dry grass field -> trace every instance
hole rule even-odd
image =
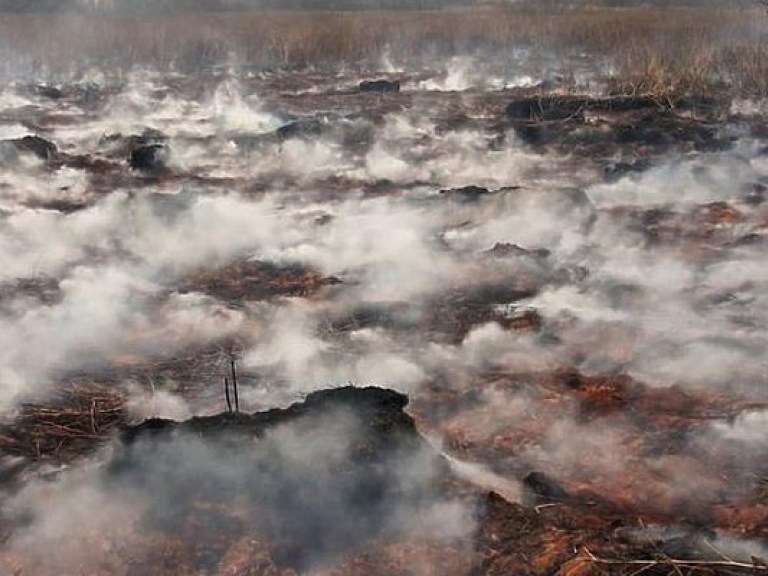
[[[4,14],[0,18],[0,56],[18,68],[69,69],[73,63],[89,62],[121,69],[139,64],[172,65],[187,70],[218,63],[233,57],[255,66],[284,68],[355,66],[378,58],[386,51],[395,58],[427,61],[459,54],[481,54],[502,59],[505,53],[523,49],[565,57],[576,55],[603,61],[618,92],[703,92],[726,87],[743,96],[768,94],[768,16],[759,10],[673,8],[599,9],[563,13],[523,12],[498,8],[408,12],[349,12],[263,11],[155,16]]]

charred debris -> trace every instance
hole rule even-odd
[[[220,357],[208,349],[131,367],[130,378],[160,372],[184,381],[193,360],[219,371],[212,377],[218,414],[181,421],[151,419],[135,426],[129,422],[124,392],[95,378],[65,387],[50,401],[24,403],[12,424],[0,427],[1,473],[7,487],[38,464],[69,464],[115,440],[100,480],[116,496],[122,491],[147,496],[157,510],[142,519],[147,535],[135,554],[117,558],[118,573],[135,576],[175,574],[288,575],[311,571],[332,576],[418,574],[419,562],[431,557],[436,573],[458,576],[756,574],[768,573],[765,557],[733,554],[733,539],[766,542],[765,478],[749,477],[750,493],[719,491],[698,508],[696,494],[638,502],[631,489],[644,481],[652,484],[665,470],[646,476],[636,459],[670,460],[691,449],[690,437],[708,421],[725,421],[766,406],[732,398],[687,392],[679,387],[648,387],[620,372],[600,377],[576,370],[517,374],[492,369],[475,377],[470,390],[458,391],[438,379],[410,403],[404,394],[380,388],[343,388],[313,392],[287,408],[249,413],[243,378],[231,356],[222,379]],[[500,149],[512,136],[535,151],[555,149],[592,162],[606,182],[647,171],[659,156],[675,151],[718,151],[732,146],[733,131],[722,126],[743,121],[720,99],[684,97],[551,95],[538,89],[439,96],[450,104],[435,121],[437,136],[469,128],[485,134],[490,149]],[[578,282],[590,276],[587,267],[559,268],[549,248],[498,242],[473,255],[479,271],[472,286],[449,286],[417,310],[406,302],[361,303],[328,319],[328,330],[335,339],[362,328],[431,335],[438,341],[458,346],[473,328],[489,323],[548,343],[558,339],[550,321],[535,310],[514,307],[544,286]],[[547,208],[565,212],[589,229],[598,215],[637,235],[644,248],[679,247],[704,262],[713,252],[763,243],[762,230],[732,234],[730,229],[767,201],[765,182],[754,182],[734,202],[709,202],[686,213],[663,206],[624,206],[596,209],[582,189],[558,191]],[[53,170],[66,165],[87,170],[99,195],[111,192],[117,182],[207,182],[204,175],[183,172],[171,162],[172,139],[155,129],[103,136],[94,153],[68,154],[66,144],[45,139],[45,116],[29,128],[40,135],[0,142],[0,162],[13,163],[23,154]],[[346,92],[309,95],[293,116],[269,133],[231,137],[239,150],[337,137],[346,150],[367,151],[384,115],[410,106],[413,95],[396,80],[373,80],[355,84]],[[612,481],[534,470],[516,462],[522,448],[541,442],[541,432],[571,410],[582,423],[626,415],[628,461]],[[343,281],[308,266],[241,259],[190,272],[168,290],[203,294],[233,308],[287,297],[318,298]],[[471,532],[448,542],[413,538],[380,521],[392,510],[420,513],[445,498],[469,507]],[[418,432],[438,431],[455,458],[499,465],[496,471],[520,485],[520,502],[510,501],[486,486],[462,480],[452,472],[451,462]],[[545,398],[533,419],[523,422],[502,421],[483,437],[487,409],[478,399],[484,391],[522,393]],[[430,201],[466,208],[527,192],[524,187],[453,186],[435,186]],[[57,279],[29,278],[0,285],[0,308],[11,310],[17,295],[51,305],[63,297]],[[321,184],[329,197],[359,189],[373,196],[412,186],[384,180],[368,183],[330,179]],[[99,105],[99,91],[81,92],[65,86],[39,92],[53,101],[76,99]],[[37,206],[66,213],[87,207],[93,199],[63,200]],[[337,101],[363,103],[368,113],[316,113]],[[403,490],[402,463],[415,459],[422,464],[418,482]],[[511,261],[523,262],[532,280],[492,274]],[[147,198],[153,209],[173,215],[176,196],[157,194]],[[729,487],[741,481],[725,457],[721,471]],[[631,287],[618,286],[615,298],[633,298]],[[257,194],[271,184],[268,179],[247,185]],[[0,572],[11,573],[9,561],[0,550]],[[735,297],[727,293],[713,295],[711,306]],[[121,380],[115,366],[104,382]],[[37,574],[34,564],[21,573]],[[321,215],[317,227],[333,216]]]
[[[510,133],[534,151],[553,150],[588,160],[604,170],[606,181],[648,169],[653,158],[672,152],[709,152],[727,149],[733,145],[735,130],[724,127],[743,124],[742,130],[759,130],[730,109],[730,100],[725,93],[716,96],[619,94],[600,97],[556,92],[537,87],[488,93],[468,91],[459,101],[451,92],[440,95],[450,106],[433,119],[437,136],[470,129],[486,133],[490,150],[497,150],[509,145]],[[54,142],[48,135],[48,124],[56,120],[42,114],[25,122],[30,132],[28,136],[0,141],[0,164],[14,164],[22,154],[40,159],[52,172],[64,166],[88,171],[95,191],[106,194],[118,184],[206,182],[199,174],[183,170],[173,162],[173,140],[161,131],[149,126],[134,134],[108,133],[100,137],[91,153],[70,153],[66,142]],[[403,111],[414,104],[414,93],[404,87],[408,79],[383,78],[362,81],[350,89],[302,96],[307,101],[290,114],[275,112],[284,122],[269,133],[228,135],[228,140],[245,154],[295,140],[329,139],[338,142],[350,155],[364,154],[373,145],[373,132],[388,112]],[[109,90],[90,86],[35,87],[31,89],[83,107],[98,109],[110,95]],[[326,182],[326,188],[343,192],[362,186],[375,194],[391,190],[382,183]],[[101,196],[94,194],[93,199],[49,203],[49,207],[67,212],[82,209]],[[484,193],[481,186],[469,186],[446,195],[472,201]],[[209,135],[197,141],[192,137],[186,144],[211,144]],[[256,190],[269,182],[252,183]],[[361,106],[363,111],[348,112]]]
[[[456,576],[566,574],[626,576],[636,569],[652,574],[678,573],[718,575],[767,573],[764,558],[732,558],[718,548],[729,540],[721,532],[692,524],[667,524],[660,518],[639,519],[631,509],[623,508],[593,492],[567,488],[556,479],[535,470],[521,476],[522,502],[513,502],[455,476],[449,461],[419,434],[415,418],[405,412],[408,396],[382,388],[345,387],[314,392],[287,408],[249,414],[235,410],[180,422],[153,418],[137,425],[119,424],[120,402],[94,390],[78,389],[81,398],[91,394],[93,409],[76,411],[74,400],[54,418],[38,406],[26,418],[38,439],[61,440],[63,429],[92,439],[108,430],[117,441],[98,479],[102,490],[118,499],[132,493],[150,503],[141,520],[140,548],[124,556],[115,546],[111,561],[121,574],[171,575],[180,569],[215,574],[272,574],[284,576],[311,573],[351,576],[405,574],[425,554],[434,559],[442,573]],[[392,520],[402,514],[428,514],[433,503],[454,500],[471,511],[472,531],[448,539],[413,536]],[[590,386],[580,374],[569,376],[577,388]],[[13,519],[5,519],[2,526],[13,534]],[[7,429],[0,444],[8,454]],[[8,566],[9,559],[0,553],[0,567]],[[417,462],[418,474],[408,468]]]

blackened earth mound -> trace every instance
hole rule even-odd
[[[372,539],[400,533],[409,529],[408,515],[421,513],[439,498],[440,484],[447,475],[447,464],[417,432],[413,419],[402,410],[409,400],[404,395],[387,389],[347,387],[310,393],[302,403],[254,414],[228,413],[176,422],[155,419],[125,430],[104,481],[123,494],[133,492],[149,500],[145,523],[161,533],[194,534],[182,539],[202,542],[212,563],[218,563],[226,550],[210,551],[215,542],[231,542],[247,537],[271,544],[276,565],[301,570],[333,560],[355,550]]]

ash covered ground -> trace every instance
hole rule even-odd
[[[0,87],[0,378],[2,477],[0,572],[10,574],[386,574],[635,574],[767,572],[768,392],[766,385],[768,337],[768,134],[764,104],[725,97],[607,96],[595,83],[565,90],[558,73],[523,57],[504,67],[465,57],[424,69],[386,60],[329,72],[264,70],[236,60],[186,73],[142,67],[127,71],[93,70],[8,79]],[[221,383],[235,357],[240,413],[226,414]],[[578,58],[566,65],[586,77],[598,73]]]

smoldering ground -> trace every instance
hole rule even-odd
[[[431,538],[457,544],[471,535],[474,524],[472,503],[453,496],[446,490],[448,464],[415,433],[408,417],[401,413],[397,394],[371,390],[346,393],[354,404],[345,405],[341,393],[298,408],[295,413],[266,413],[259,418],[242,415],[226,416],[200,421],[199,429],[171,429],[156,425],[138,429],[113,448],[107,466],[80,469],[55,482],[38,481],[30,483],[6,505],[9,512],[25,520],[9,544],[12,551],[35,557],[37,573],[67,573],[68,567],[95,570],[100,566],[143,565],[152,570],[153,537],[160,542],[172,535],[181,538],[192,554],[210,556],[197,562],[198,568],[212,561],[212,570],[232,543],[245,537],[274,543],[271,555],[276,565],[306,572],[322,567],[364,547],[371,540]]]
[[[626,140],[637,133],[587,116],[569,136],[591,153],[570,152],[538,142],[504,115],[504,107],[528,85],[527,52],[519,52],[496,77],[470,54],[423,69],[385,53],[362,73],[352,66],[340,71],[252,69],[234,53],[195,77],[136,67],[132,72],[91,70],[8,83],[0,96],[3,140],[41,134],[57,145],[56,158],[41,158],[17,148],[2,159],[0,235],[0,372],[2,409],[11,413],[30,397],[39,401],[72,379],[103,381],[127,391],[132,414],[183,417],[222,410],[221,381],[231,351],[237,351],[242,403],[249,411],[288,404],[312,390],[348,383],[385,385],[411,394],[419,425],[440,440],[466,479],[516,500],[526,473],[541,470],[575,493],[589,492],[668,522],[685,517],[719,525],[717,508],[745,504],[756,485],[765,438],[759,434],[766,368],[765,188],[768,170],[758,116],[743,116],[743,103],[706,128],[711,140],[667,142],[605,150],[590,139],[619,131]],[[200,499],[242,510],[208,532],[178,536],[185,541],[214,541],[217,532],[295,542],[276,556],[321,566],[364,540],[419,532],[454,539],[476,527],[465,505],[431,488],[444,469],[429,456],[391,456],[361,475],[337,478],[333,467],[349,458],[361,424],[337,416],[224,449],[183,433],[159,444],[141,440],[132,448],[130,470],[115,486],[108,470],[78,466],[54,481],[31,481],[6,507],[23,525],[10,538],[11,550],[25,556],[43,541],[69,555],[49,568],[105,560],[114,549],[95,554],[88,536],[105,532],[140,549],[148,545],[140,530],[171,531],[191,514],[209,518]],[[164,170],[144,174],[128,166],[130,146],[147,141],[170,150]],[[300,287],[250,290],[238,272],[264,262]],[[399,93],[365,95],[356,84],[381,72],[408,77]],[[190,351],[206,351],[201,372],[185,372],[172,362]],[[721,478],[725,461],[731,470],[756,476],[741,484]],[[394,489],[370,495],[380,473]],[[53,79],[62,96],[53,99],[42,91]],[[75,514],[83,521],[82,539],[70,529]],[[548,70],[530,83],[557,79]]]

